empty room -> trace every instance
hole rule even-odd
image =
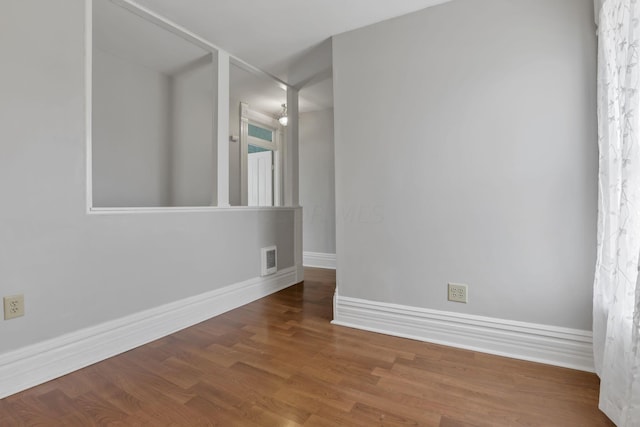
[[[0,426],[422,426],[445,427],[541,426],[640,426],[640,51],[640,4],[633,0],[1,0],[0,5],[0,242]]]

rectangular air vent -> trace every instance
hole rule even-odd
[[[276,246],[269,246],[271,247],[262,248],[261,251],[262,266],[261,271],[261,275],[264,276],[272,274],[277,271],[277,250]]]

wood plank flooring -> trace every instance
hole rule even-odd
[[[448,427],[495,426],[613,426],[597,408],[598,378],[593,374],[450,348],[330,325],[336,273],[328,270],[306,269],[305,282],[149,344],[0,401],[0,426],[89,426],[96,425],[129,426],[363,426],[425,426]]]

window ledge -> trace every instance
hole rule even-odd
[[[267,206],[262,207],[256,206],[236,206],[222,207],[212,206],[190,207],[187,206],[183,207],[94,207],[88,208],[87,213],[91,215],[126,214],[156,214],[161,213],[165,214],[170,213],[200,213],[223,212],[242,212],[265,211],[292,211],[302,208],[299,206],[279,206],[275,207]]]

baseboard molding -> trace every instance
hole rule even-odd
[[[297,267],[289,267],[270,276],[255,278],[203,294],[168,304],[118,319],[7,353],[0,355],[0,399],[56,378],[163,337],[283,289],[296,283]]]
[[[303,252],[303,265],[306,267],[310,267],[330,269],[336,269],[336,254],[323,253],[311,252]]]
[[[592,345],[592,332],[586,331],[499,319],[376,302],[336,295],[334,299],[334,324],[401,337],[466,349],[524,360],[564,367],[590,372],[594,372]]]

